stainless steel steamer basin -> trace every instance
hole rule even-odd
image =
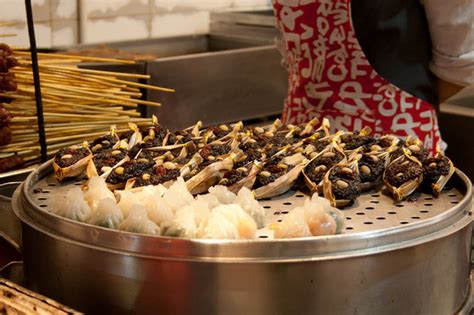
[[[105,229],[71,221],[50,213],[51,201],[79,183],[58,184],[53,177],[51,163],[47,162],[31,174],[13,196],[13,209],[22,222],[22,231],[25,275],[28,287],[82,311],[90,313],[197,314],[453,314],[460,310],[470,295],[470,247],[472,230],[470,213],[472,186],[467,177],[459,170],[450,182],[451,187],[438,198],[422,194],[414,201],[394,204],[388,196],[374,192],[361,196],[356,205],[344,212],[349,220],[344,234],[333,236],[283,240],[273,240],[270,233],[261,232],[259,240],[191,240],[141,235]],[[268,213],[268,220],[278,220],[303,199],[299,193],[290,192],[285,196],[263,201]]]

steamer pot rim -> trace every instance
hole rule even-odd
[[[457,169],[456,174],[463,182],[466,192],[461,202],[442,214],[432,218],[405,226],[373,231],[306,238],[275,240],[213,240],[183,239],[142,235],[96,227],[62,218],[47,212],[35,205],[28,194],[28,185],[38,178],[40,173],[51,166],[51,161],[46,163],[30,174],[25,182],[16,191],[13,198],[13,207],[16,214],[24,223],[45,229],[56,237],[60,237],[65,240],[76,241],[84,245],[97,246],[102,249],[131,254],[148,255],[155,257],[178,258],[199,258],[208,257],[213,259],[226,257],[235,258],[235,256],[244,257],[238,259],[260,259],[264,257],[271,259],[286,257],[327,256],[354,251],[372,250],[386,246],[395,247],[403,242],[429,235],[459,221],[467,216],[469,206],[472,193],[472,187],[466,175]],[[50,221],[59,224],[77,225],[81,229],[87,230],[97,237],[86,237],[86,239],[65,235],[56,231],[52,222],[38,222],[31,216],[48,216]],[[106,239],[112,242],[100,242]],[[123,246],[129,244],[140,246]],[[263,255],[254,255],[261,252]]]

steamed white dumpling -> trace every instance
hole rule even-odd
[[[229,204],[234,203],[236,199],[236,195],[232,192],[225,186],[219,185],[209,188],[209,193],[217,198],[218,200],[221,204]]]
[[[155,196],[162,196],[162,194],[161,189],[156,186],[150,185],[146,186],[143,186],[141,190],[134,192],[135,195],[139,202],[139,204],[145,206],[148,202],[149,200]]]
[[[336,224],[336,233],[340,233],[344,230],[345,224],[346,222],[344,213],[340,210],[334,207],[332,207],[327,199],[322,197],[319,197],[317,193],[314,193],[312,197],[311,198],[311,204],[319,204],[323,206],[324,211],[328,214],[335,220]]]
[[[323,205],[319,203],[311,202],[310,200],[306,200],[304,206],[305,221],[310,231],[313,236],[328,235],[332,235],[336,233],[336,222],[324,209]]]
[[[163,195],[163,198],[171,208],[174,212],[179,209],[186,205],[190,204],[194,199],[192,195],[188,190],[183,178],[179,177],[170,187]]]
[[[164,225],[164,235],[169,236],[174,236],[190,238],[195,238],[197,234],[197,230],[198,228],[195,221],[195,215],[194,210],[191,206],[187,205],[176,211],[174,219],[170,222],[166,222]]]
[[[171,221],[175,216],[174,212],[173,212],[171,207],[161,196],[157,194],[149,198],[147,203],[145,206],[148,212],[148,216],[152,221],[161,226],[161,223]]]
[[[65,203],[63,200],[59,200],[55,206],[55,212],[56,214],[69,219],[81,222],[84,222],[90,214],[91,210],[88,204],[85,200],[83,191],[79,187],[75,187],[68,191],[65,197]]]
[[[257,224],[257,228],[263,228],[265,219],[265,210],[261,204],[256,200],[251,190],[243,186],[238,193],[235,202],[253,218]]]
[[[207,204],[209,209],[211,209],[220,205],[220,203],[217,197],[211,194],[205,194],[201,195],[198,195],[195,199],[206,203]]]
[[[233,222],[229,221],[227,217],[221,213],[216,213],[211,215],[207,221],[205,226],[200,229],[199,237],[207,239],[239,239],[239,232],[237,226]]]
[[[114,194],[109,190],[105,181],[102,177],[94,176],[89,181],[87,185],[87,190],[84,194],[84,198],[87,202],[92,210],[96,209],[100,201],[107,198],[113,199],[115,200]]]
[[[194,211],[194,218],[197,226],[199,227],[203,221],[207,219],[210,215],[211,211],[211,207],[207,200],[197,197],[190,205],[190,206]]]
[[[131,210],[127,218],[120,224],[119,229],[125,231],[129,232],[146,234],[155,235],[160,235],[160,227],[148,218],[146,209],[140,205],[134,205]]]
[[[117,229],[122,221],[123,221],[123,217],[122,212],[115,202],[115,199],[110,198],[106,198],[100,200],[97,205],[97,207],[93,211],[87,220],[87,223],[95,225],[113,229]]]
[[[281,222],[271,224],[270,228],[274,231],[274,238],[290,238],[305,237],[312,236],[311,232],[305,218],[305,209],[302,207],[297,207],[284,217]]]
[[[212,225],[219,221],[223,221],[222,218],[224,218],[236,228],[237,232],[237,237],[235,237],[233,228],[226,232],[227,236],[221,238],[242,238],[247,239],[254,238],[257,231],[257,225],[250,215],[246,212],[238,205],[234,204],[228,205],[221,205],[213,209],[212,210],[207,225],[204,229],[204,233],[205,237],[215,238],[214,237],[219,229]],[[228,226],[226,223],[222,222],[223,226]],[[214,218],[218,218],[218,220],[213,220]]]
[[[124,218],[128,218],[127,217],[133,206],[141,204],[140,203],[136,195],[134,192],[130,192],[130,191],[125,190],[123,191],[116,191],[119,200],[118,205],[118,206],[121,210]]]

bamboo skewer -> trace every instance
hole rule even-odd
[[[39,57],[57,58],[70,59],[78,59],[82,61],[90,61],[107,62],[111,62],[129,64],[133,64],[137,63],[135,61],[119,59],[106,58],[98,57],[76,56],[72,55],[68,55],[53,53],[55,54],[43,53],[37,53]],[[16,49],[15,54],[22,56],[21,55],[29,56],[29,52],[25,52],[17,50]]]
[[[84,140],[91,140],[108,132],[111,125],[116,125],[117,132],[128,130],[128,123],[133,122],[139,126],[146,126],[151,124],[151,120],[147,118],[141,118],[136,109],[139,105],[152,106],[160,106],[160,103],[140,99],[143,89],[167,92],[174,92],[173,89],[154,86],[135,81],[139,79],[150,79],[149,75],[116,72],[81,68],[77,67],[78,63],[84,61],[132,64],[135,62],[119,59],[87,57],[57,54],[38,53],[43,106],[44,129],[48,146],[47,152],[48,156],[55,154],[61,148],[80,143]],[[13,100],[10,104],[1,105],[14,116],[9,126],[12,137],[12,142],[6,145],[0,146],[0,159],[15,154],[22,157],[29,164],[38,163],[40,155],[40,151],[36,112],[36,101],[29,52],[14,50],[14,56],[19,60],[19,65],[9,70],[15,75],[15,81],[17,85],[17,91],[0,93],[0,97],[7,97]]]
[[[148,79],[151,77],[148,75],[126,73],[114,72],[110,71],[98,70],[79,68],[71,66],[65,66],[43,65],[39,65],[40,68],[48,68],[59,71],[68,72],[79,72],[93,74],[108,76],[119,77],[123,77],[143,79]]]

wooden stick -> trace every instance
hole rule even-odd
[[[102,75],[106,76],[110,76],[125,77],[134,78],[149,79],[151,75],[133,74],[129,73],[115,72],[99,70],[87,69],[68,66],[62,66],[44,65],[40,65],[40,68],[45,68],[54,69],[59,71],[72,72],[78,72],[94,74]]]
[[[10,26],[14,26],[20,23],[16,22],[0,22],[0,27]]]
[[[151,106],[155,106],[159,107],[162,105],[159,103],[155,102],[129,98],[109,94],[105,94],[96,92],[81,90],[78,89],[74,91],[79,94],[83,94],[87,95],[103,97],[108,98],[115,100],[118,100],[137,104],[141,104]],[[56,86],[57,89],[69,91],[71,89],[69,88]],[[48,93],[46,91],[46,89],[44,93]],[[113,103],[113,101],[110,102]]]
[[[145,84],[140,83],[131,81],[127,81],[113,78],[105,77],[102,78],[102,80],[112,82],[123,83],[127,84],[131,86],[135,86],[141,88],[153,90],[168,92],[175,92],[175,89],[167,88],[156,86]]]
[[[58,64],[63,65],[72,63],[73,64],[78,64],[82,61],[79,59],[70,59],[66,60],[62,59],[42,59],[44,60],[39,60],[39,64]],[[27,59],[17,59],[20,65],[29,66],[31,63],[31,61]]]
[[[81,56],[73,55],[69,55],[53,53],[54,54],[48,53],[38,53],[38,56],[43,57],[63,58],[64,59],[79,59],[83,61],[92,61],[107,62],[111,62],[129,64],[135,64],[136,62],[131,60],[117,59],[109,58],[95,57]],[[14,53],[20,55],[29,55],[29,52],[26,52],[15,50]]]

